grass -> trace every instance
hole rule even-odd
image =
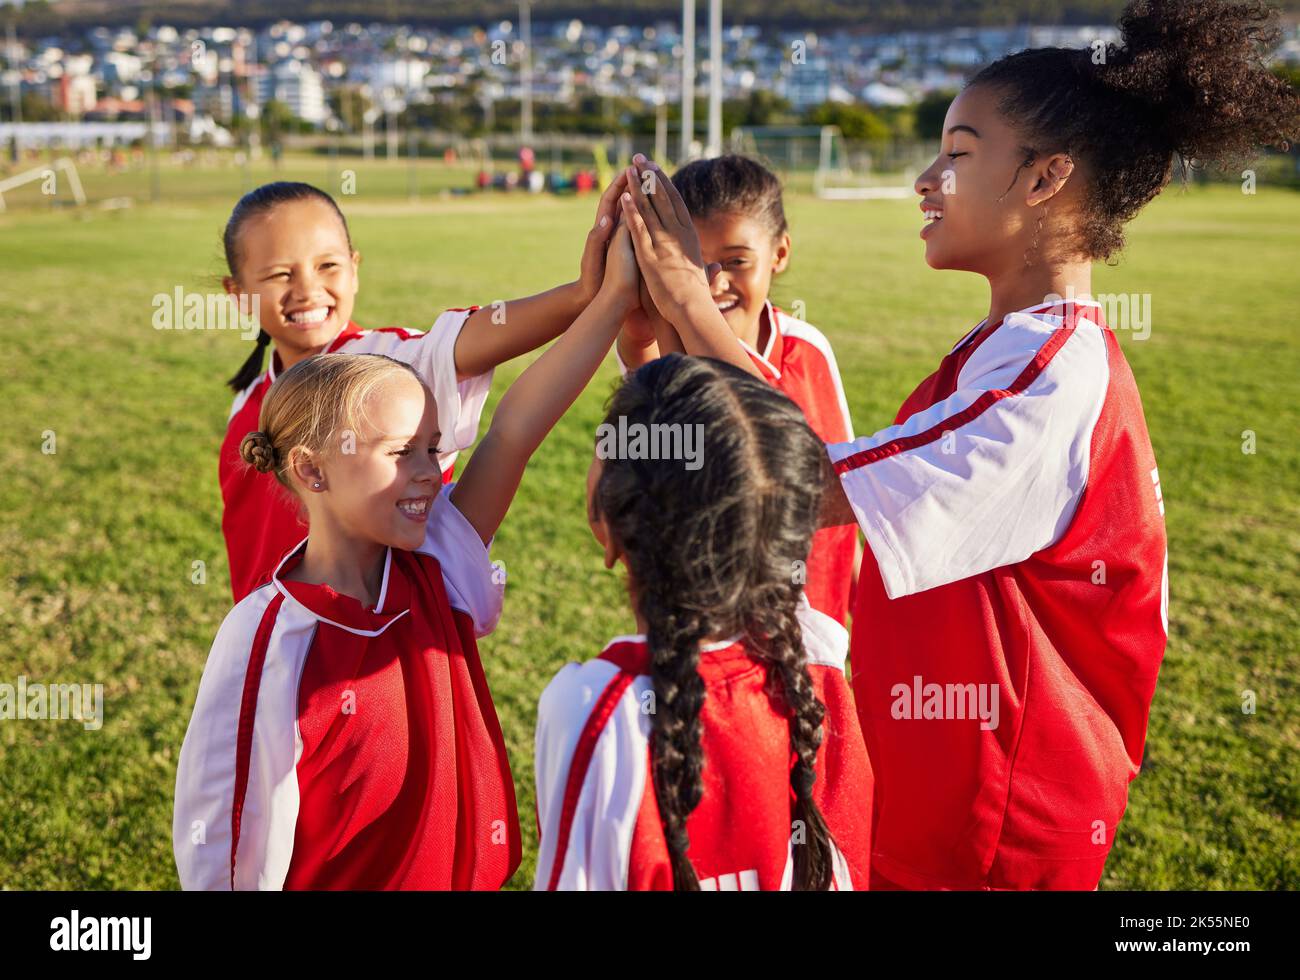
[[[248,345],[232,333],[153,330],[153,294],[209,289],[222,271],[216,237],[242,182],[232,173],[167,170],[162,185],[178,195],[169,205],[79,213],[15,199],[0,222],[4,284],[0,304],[6,347],[0,374],[8,421],[0,451],[0,680],[103,683],[106,723],[95,733],[72,721],[0,722],[0,886],[14,888],[175,888],[169,839],[176,760],[208,646],[230,603],[215,462],[230,402],[222,382],[244,358]],[[1248,197],[1230,187],[1168,193],[1132,225],[1130,249],[1118,266],[1098,268],[1096,291],[1151,294],[1154,321],[1149,339],[1121,336],[1141,389],[1160,468],[1170,540],[1171,637],[1152,711],[1146,758],[1103,880],[1102,888],[1296,888],[1300,883],[1298,650],[1300,646],[1300,408],[1296,406],[1295,266],[1300,257],[1300,195],[1270,188]],[[582,497],[592,435],[616,375],[610,361],[534,458],[494,551],[511,576],[502,626],[480,645],[518,787],[525,858],[510,887],[529,887],[535,858],[532,739],[537,695],[562,663],[593,657],[609,637],[632,629],[620,581],[603,567],[585,526]],[[931,272],[922,262],[913,202],[828,203],[792,194],[787,204],[796,242],[795,261],[773,293],[789,309],[797,300],[834,343],[858,432],[886,426],[903,398],[981,314],[987,297],[974,277]],[[404,169],[376,164],[359,173],[357,196],[342,200],[364,259],[357,322],[426,327],[444,307],[528,294],[572,277],[593,201],[495,197],[407,201]],[[325,181],[327,161],[288,160],[285,175]],[[499,369],[489,410],[527,361]],[[85,178],[93,200],[122,193],[120,186]],[[460,172],[442,172],[421,186],[464,184]],[[1255,433],[1256,453],[1241,451],[1246,430]],[[1243,713],[1244,692],[1255,692],[1256,712]],[[196,561],[207,582],[192,583]]]

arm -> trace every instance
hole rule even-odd
[[[455,362],[458,381],[483,374],[497,365],[541,346],[563,332],[595,297],[603,279],[606,251],[618,214],[616,203],[625,179],[621,174],[603,193],[599,201],[594,223],[588,233],[582,257],[579,279],[527,298],[489,304],[471,314],[461,330],[455,346]]]
[[[626,229],[620,228],[612,240],[602,289],[567,331],[538,359],[527,368],[502,399],[495,412],[491,428],[474,453],[450,499],[486,542],[492,539],[514,497],[527,462],[554,425],[588,383],[612,345],[625,315],[637,303],[637,269]]]
[[[622,374],[627,374],[667,353],[675,352],[687,353],[675,328],[658,311],[648,293],[643,282],[640,290],[639,309],[632,311],[625,319],[616,344],[616,351]]]
[[[639,266],[652,301],[676,331],[686,352],[727,362],[755,376],[763,376],[727,325],[713,300],[697,234],[686,207],[675,187],[662,170],[639,154],[633,160],[644,168],[641,173],[651,192],[647,194],[634,166],[627,171],[627,189],[620,198],[625,221],[630,228]]]

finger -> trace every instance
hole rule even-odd
[[[634,168],[629,168],[628,175],[629,185],[625,194],[629,194],[636,210],[643,220],[653,240],[656,235],[663,232],[663,224],[653,205],[644,193],[638,173]]]
[[[611,226],[616,220],[620,209],[616,206],[619,196],[626,187],[626,175],[620,171],[601,194],[596,210],[595,227],[602,228],[601,219],[608,218],[610,222],[603,226],[607,235],[612,230]]]
[[[623,212],[624,222],[628,230],[639,261],[654,257],[654,241],[649,229],[630,192],[625,192],[620,199]]]
[[[692,221],[691,215],[679,191],[668,176],[657,163],[651,162],[651,166],[658,172],[661,192],[670,204],[676,220],[684,225]]]
[[[639,164],[634,164],[641,186],[653,208],[661,224],[667,227],[675,221],[675,214],[670,201],[665,198],[663,184],[668,181],[662,170],[641,154],[637,154],[633,160],[640,160]]]
[[[713,281],[721,270],[721,263],[713,262],[707,265],[705,270],[708,283],[712,285]]]

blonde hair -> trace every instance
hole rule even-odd
[[[331,353],[309,357],[294,365],[275,380],[265,398],[260,411],[259,430],[246,434],[239,447],[242,459],[258,471],[272,473],[285,488],[295,491],[288,475],[293,450],[301,448],[317,458],[328,458],[348,433],[356,433],[365,422],[365,407],[372,394],[401,376],[420,377],[409,365],[383,355]]]

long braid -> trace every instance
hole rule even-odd
[[[704,465],[692,471],[674,460],[606,459],[592,502],[627,557],[635,601],[646,622],[654,693],[651,751],[654,784],[676,890],[698,890],[698,879],[688,857],[687,820],[702,798],[704,760],[701,738],[705,685],[699,673],[701,642],[707,638],[744,634],[752,654],[768,664],[768,694],[788,711],[794,764],[790,777],[796,801],[792,816],[804,833],[795,852],[795,888],[826,889],[831,881],[830,835],[812,796],[824,709],[813,692],[796,611],[801,592],[791,562],[806,559],[819,510],[825,450],[796,407],[779,391],[731,367],[708,359],[668,355],[641,368],[614,394],[606,423],[701,425],[707,444]]]

